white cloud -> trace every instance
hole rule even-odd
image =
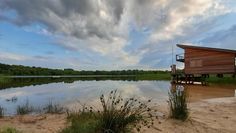
[[[17,14],[15,18],[8,18],[0,13],[0,20],[4,20],[25,28],[25,30],[36,32],[40,34],[49,35],[55,40],[55,44],[59,45],[71,51],[78,51],[96,60],[96,55],[105,60],[102,65],[114,68],[129,67],[133,67],[152,68],[160,66],[163,68],[167,66],[171,59],[166,59],[171,53],[171,45],[184,41],[201,40],[204,32],[206,33],[210,30],[214,29],[214,20],[219,16],[235,11],[235,9],[229,8],[228,2],[217,0],[110,0],[108,1],[100,0],[95,1],[93,0],[26,0],[16,1],[12,0],[1,1],[0,7],[5,12],[9,10],[15,10]],[[150,34],[145,43],[133,50],[126,49],[131,39],[130,34],[131,28],[135,28],[139,31],[146,29],[150,30]],[[27,28],[36,23],[40,23],[44,27],[34,30]],[[69,65],[78,67],[82,65],[81,60],[77,60],[79,63]],[[99,66],[99,63],[89,61],[89,63]],[[11,56],[12,59],[19,60],[22,58]],[[68,62],[72,59],[67,58]]]
[[[0,54],[0,60],[5,61],[11,60],[14,61],[24,61],[28,59],[28,57],[26,56],[21,55],[12,53],[8,53],[8,52],[1,51]]]

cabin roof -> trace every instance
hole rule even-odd
[[[177,46],[183,49],[189,48],[194,49],[208,50],[213,51],[225,52],[230,53],[234,53],[236,56],[236,50],[225,49],[219,48],[215,48],[207,47],[197,46],[187,45],[177,44]]]

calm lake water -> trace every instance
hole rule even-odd
[[[4,84],[0,84],[0,105],[4,107],[6,115],[11,115],[16,113],[16,107],[19,105],[25,104],[28,99],[30,105],[37,107],[41,107],[45,105],[51,101],[69,107],[76,105],[79,101],[82,103],[93,104],[97,104],[99,100],[99,96],[102,94],[106,94],[113,90],[117,89],[121,93],[124,98],[129,97],[137,97],[141,99],[153,99],[154,102],[165,102],[168,98],[168,92],[171,87],[170,81],[135,81],[135,79],[109,79],[90,79],[62,78],[14,78],[11,82]],[[234,92],[236,88],[235,86],[227,87],[209,87],[211,86],[205,87],[197,85],[192,86],[186,86],[190,91],[190,96],[193,102],[199,100],[197,99],[202,99],[222,97],[227,97],[234,96]]]
[[[77,80],[79,81],[73,80],[70,82],[58,81],[42,84],[38,82],[43,79],[32,79],[31,78],[30,82],[28,78],[26,79],[13,79],[15,80],[12,86],[6,85],[2,85],[2,90],[0,90],[0,105],[4,107],[6,110],[5,112],[8,114],[15,114],[15,112],[17,105],[21,105],[26,103],[27,99],[31,105],[38,107],[45,105],[51,101],[67,106],[72,105],[79,100],[82,103],[90,103],[97,102],[100,95],[104,93],[104,94],[108,93],[112,90],[116,89],[121,93],[123,97],[132,97],[134,96],[143,99],[148,99],[152,98],[154,100],[163,101],[167,99],[168,89],[170,85],[169,81],[134,81],[112,80],[103,80],[99,81],[93,80],[84,80],[86,81]],[[17,98],[16,100],[12,100],[12,98]],[[22,84],[26,81],[27,83]],[[38,81],[33,81],[35,80],[40,80]],[[6,88],[6,86],[10,88]]]

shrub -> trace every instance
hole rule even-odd
[[[56,104],[55,105],[52,101],[48,101],[50,102],[46,105],[47,106],[42,109],[47,113],[55,114],[59,114],[64,112],[64,107],[60,106],[62,105]]]
[[[0,107],[0,117],[1,119],[4,115],[4,109],[1,105]]]
[[[125,132],[130,130],[130,127],[134,126],[139,131],[142,126],[151,127],[153,124],[153,110],[147,105],[152,101],[150,100],[146,101],[148,102],[142,102],[137,99],[133,98],[131,98],[124,100],[123,99],[120,95],[117,95],[116,89],[115,91],[111,91],[108,98],[106,100],[104,96],[105,95],[101,95],[100,100],[102,104],[101,118],[100,120],[103,132],[104,131],[121,132]]]
[[[81,111],[77,112],[71,112],[73,113],[68,112],[68,119],[71,123],[72,124],[61,132],[66,133],[74,133],[81,132],[83,131],[84,133],[89,132],[106,132],[119,133],[128,132],[132,130],[134,128],[138,130],[136,131],[140,131],[143,126],[148,127],[148,128],[152,127],[155,116],[154,115],[155,110],[148,106],[151,102],[151,100],[145,101],[147,102],[142,102],[135,98],[124,99],[119,95],[118,95],[116,89],[115,91],[111,91],[107,98],[103,95],[100,96],[101,108],[103,109],[95,111],[93,107],[87,107],[84,105]]]
[[[34,110],[33,106],[31,106],[30,107],[29,102],[27,99],[26,102],[24,105],[18,105],[17,108],[17,114],[20,115],[28,114],[33,112]]]
[[[173,89],[169,91],[169,102],[170,114],[171,118],[182,120],[184,121],[185,120],[188,118],[188,114],[189,114],[187,106],[187,102],[188,98],[187,95],[187,91],[182,87],[184,86],[176,86],[176,89]]]

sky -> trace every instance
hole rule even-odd
[[[175,61],[175,59],[172,55],[183,53],[182,49],[176,47],[176,44],[181,44],[232,49],[236,50],[236,0],[0,0],[0,63],[14,64],[54,68],[72,68],[78,70],[110,70],[133,69],[153,69],[168,70],[171,64],[176,63],[180,68],[182,64]]]

